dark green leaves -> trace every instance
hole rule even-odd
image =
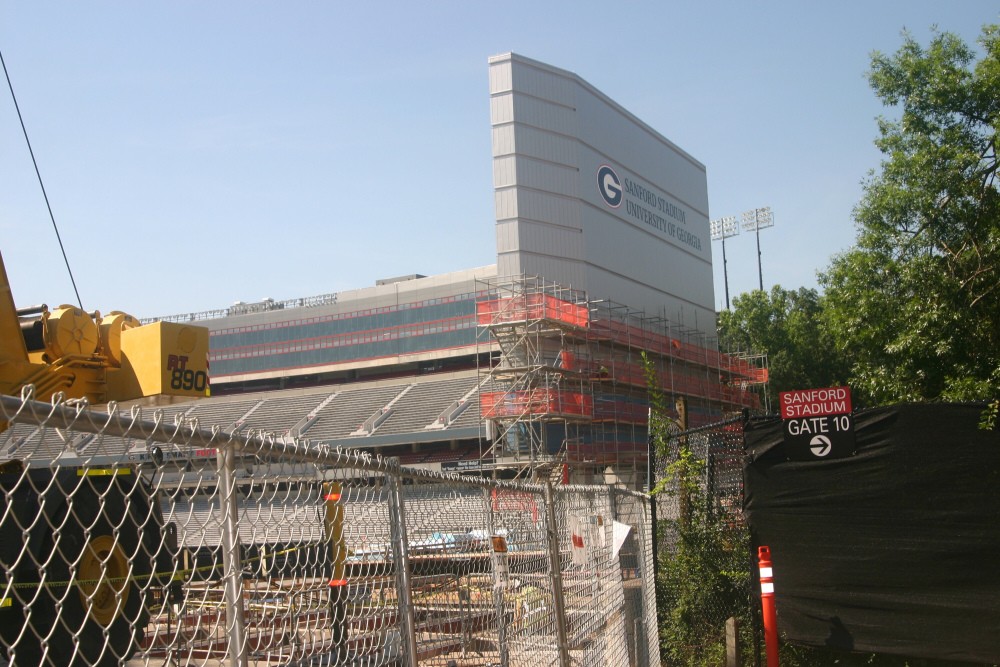
[[[841,355],[850,360],[850,382],[857,393],[870,402],[941,399],[954,400],[986,399],[997,394],[1000,381],[1000,200],[997,189],[997,121],[1000,116],[1000,43],[997,26],[988,26],[982,36],[983,57],[977,62],[974,51],[953,34],[939,32],[925,49],[905,33],[903,46],[892,56],[874,53],[869,78],[873,91],[887,106],[896,107],[898,121],[880,117],[877,144],[885,156],[880,172],[866,181],[864,196],[854,213],[859,235],[855,248],[835,258],[820,280],[824,287],[823,316]]]

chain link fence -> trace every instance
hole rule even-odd
[[[739,418],[695,429],[671,432],[666,440],[665,451],[658,452],[655,469],[658,491],[656,498],[658,569],[657,586],[662,652],[669,665],[714,666],[727,664],[727,622],[737,628],[735,635],[743,654],[742,664],[759,664],[759,635],[751,577],[752,568],[749,530],[743,518],[743,420]]]
[[[383,665],[540,665],[659,665],[653,571],[651,513],[648,496],[612,487],[557,487],[509,483],[402,468],[395,461],[264,432],[238,433],[204,429],[183,420],[167,423],[161,411],[95,412],[72,402],[41,403],[0,396],[0,568],[0,641],[5,659],[12,665],[315,665],[371,667]]]

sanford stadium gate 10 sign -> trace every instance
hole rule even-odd
[[[784,424],[785,455],[791,460],[810,461],[833,459],[852,456],[856,450],[850,389],[845,386],[839,387],[781,392],[779,396],[781,414]]]

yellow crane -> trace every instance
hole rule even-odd
[[[143,325],[130,315],[115,310],[104,316],[97,312],[91,314],[69,304],[50,310],[45,305],[17,311],[3,261],[0,255],[0,394],[18,395],[24,386],[33,384],[35,400],[47,400],[60,391],[68,398],[85,398],[93,404],[153,397],[195,398],[207,395],[209,386],[208,369],[208,330],[204,327],[172,322],[159,322]]]

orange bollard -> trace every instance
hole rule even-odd
[[[759,569],[761,592],[762,611],[767,662],[767,667],[779,667],[778,634],[776,608],[774,597],[774,589],[772,565],[769,547],[761,546],[758,550]]]

